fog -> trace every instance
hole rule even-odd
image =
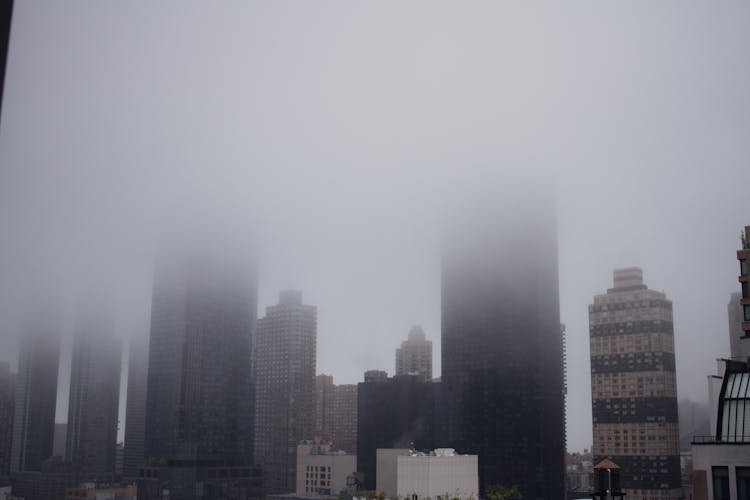
[[[553,184],[557,209],[561,318],[567,329],[568,395],[568,449],[577,451],[592,444],[587,305],[611,285],[613,267],[642,266],[645,282],[673,300],[679,398],[706,401],[706,376],[714,371],[715,358],[729,355],[726,302],[737,289],[739,230],[750,221],[750,4],[738,2],[454,2],[68,2],[16,1],[10,45],[0,138],[0,358],[16,366],[18,341],[40,290],[59,299],[61,334],[69,339],[81,301],[96,283],[112,302],[118,336],[147,335],[155,250],[174,234],[209,238],[215,229],[258,251],[260,264],[259,317],[285,287],[300,288],[305,303],[318,306],[317,372],[333,374],[335,383],[357,383],[368,368],[394,371],[395,351],[413,324],[421,324],[434,346],[434,376],[440,375],[440,227],[445,208],[473,200],[478,186],[507,185],[524,176]],[[66,419],[69,362],[63,354],[57,421]]]

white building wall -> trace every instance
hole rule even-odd
[[[478,460],[477,455],[412,455],[409,450],[395,449],[377,449],[377,491],[384,493],[387,498],[409,498],[415,495],[420,499],[427,498],[435,499],[438,497],[451,499],[456,498],[466,499],[479,497]]]
[[[706,472],[707,491],[707,500],[714,500],[713,489],[712,466],[728,466],[729,480],[730,500],[744,500],[738,498],[737,490],[736,471],[736,467],[750,467],[750,445],[746,444],[705,444],[705,445],[692,445],[693,461],[693,471],[701,470]]]
[[[316,488],[321,486],[321,480],[325,480],[324,488],[330,488],[330,494],[334,496],[346,488],[347,477],[356,472],[356,455],[332,452],[328,452],[317,454],[311,454],[314,445],[303,444],[298,446],[297,457],[296,492],[297,496],[308,496],[316,494],[310,491],[314,480]],[[317,476],[315,478],[309,477],[313,475]],[[324,478],[319,478],[322,473]]]

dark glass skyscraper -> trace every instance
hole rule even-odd
[[[128,375],[125,432],[124,467],[124,477],[129,478],[136,478],[144,464],[145,414],[148,365],[148,341],[144,338],[137,337],[131,339],[128,358]]]
[[[400,375],[389,378],[380,376],[372,377],[373,372],[367,372],[364,383],[358,383],[357,396],[357,470],[364,474],[364,489],[375,490],[377,482],[376,452],[378,448],[413,448],[419,450],[432,450],[435,446],[436,395],[440,385],[426,380],[421,375]]]
[[[78,479],[82,481],[111,481],[115,474],[115,456],[117,435],[121,361],[121,343],[114,335],[110,318],[95,318],[88,316],[79,326],[74,339],[71,369],[66,449],[67,460],[72,463]]]
[[[53,323],[50,318],[41,315],[31,320],[21,340],[18,370],[16,381],[11,460],[11,473],[37,471],[41,471],[42,463],[52,455],[57,394],[57,382],[59,362],[60,341]]]
[[[154,285],[148,367],[144,455],[153,463],[186,468],[249,464],[252,458],[252,422],[253,414],[251,357],[257,304],[257,278],[247,256],[245,261],[221,255],[201,253],[190,257],[164,262],[158,267]]]
[[[564,498],[564,464],[565,442],[563,364],[558,290],[557,249],[555,216],[551,200],[535,187],[525,198],[507,190],[504,196],[497,193],[481,198],[450,221],[444,235],[442,273],[442,387],[445,419],[437,436],[437,446],[452,446],[460,453],[479,454],[480,486],[483,492],[490,485],[518,486],[526,500]]]

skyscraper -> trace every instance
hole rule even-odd
[[[674,343],[672,305],[664,293],[648,289],[644,283],[641,269],[634,267],[615,270],[613,288],[608,289],[606,294],[596,295],[589,309],[593,425],[593,452],[595,464],[607,457],[621,467],[621,486],[628,496],[641,497],[657,500],[674,500],[681,496],[678,414],[676,392]]]
[[[0,485],[5,484],[9,476],[13,424],[14,402],[14,376],[10,371],[8,362],[0,362]]]
[[[42,470],[42,462],[52,455],[57,394],[57,381],[59,362],[60,341],[53,323],[50,318],[42,315],[33,319],[22,337],[19,355],[18,373],[16,379],[11,460],[11,473]]]
[[[316,307],[302,304],[301,292],[289,290],[281,292],[278,305],[267,307],[266,316],[258,321],[258,329],[256,355],[256,400],[255,451],[256,463],[263,466],[267,493],[288,493],[296,490],[296,453],[298,441],[313,438],[315,422],[314,390],[316,359],[317,313]]]
[[[146,459],[158,463],[186,469],[219,465],[244,465],[250,463],[252,446],[252,389],[251,354],[257,303],[257,277],[248,262],[221,254],[194,252],[188,256],[161,262],[155,277],[151,316],[151,328],[148,365],[144,454]]]
[[[145,461],[144,452],[146,397],[148,366],[148,343],[146,339],[134,337],[130,342],[128,361],[128,377],[125,427],[124,470],[124,478],[136,478],[139,474],[139,469],[143,467]]]
[[[457,211],[444,232],[442,263],[442,408],[439,415],[445,415],[435,445],[455,448],[458,452],[478,455],[481,492],[491,485],[518,486],[526,500],[562,498],[564,494],[564,461],[565,445],[563,359],[559,310],[556,231],[551,199],[536,185],[524,196],[517,196],[521,189],[477,196],[473,203]]]
[[[107,324],[107,319],[87,317],[79,326],[74,338],[71,368],[66,449],[66,459],[72,463],[78,479],[82,481],[110,481],[114,479],[121,363],[121,350],[120,341],[114,337],[111,324]]]
[[[396,375],[417,375],[428,381],[432,379],[432,342],[427,340],[424,332],[421,326],[413,326],[410,331],[407,338],[396,351]]]

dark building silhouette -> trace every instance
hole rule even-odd
[[[174,477],[194,478],[203,476],[200,468],[215,466],[242,466],[252,463],[252,349],[257,302],[257,279],[249,257],[200,252],[176,257],[158,264],[153,291],[148,362],[144,455],[149,464],[184,469],[183,473],[175,472]]]
[[[288,493],[296,491],[296,471],[297,445],[299,441],[312,439],[315,431],[315,383],[317,320],[317,309],[313,306],[303,304],[300,291],[289,290],[281,292],[278,304],[267,308],[266,316],[258,321],[256,360],[256,375],[257,379],[256,402],[255,448],[256,462],[263,467],[266,492],[271,493]]]
[[[477,196],[472,206],[461,208],[445,225],[442,262],[442,366],[441,381],[445,419],[440,424],[436,446],[448,446],[479,457],[480,488],[483,493],[491,485],[518,486],[525,500],[563,498],[565,490],[565,439],[563,361],[558,291],[557,248],[555,216],[550,196],[535,186],[523,198],[521,189]]]
[[[139,476],[139,471],[144,465],[144,452],[147,378],[148,372],[148,343],[146,339],[138,338],[132,338],[129,345],[127,394],[125,428],[124,459],[124,478],[135,478]]]
[[[115,336],[108,318],[95,318],[87,314],[87,318],[79,326],[74,338],[72,356],[66,446],[66,459],[73,464],[78,481],[113,481],[115,474],[115,459],[118,419],[121,360],[121,343]]]
[[[10,470],[10,463],[13,423],[15,394],[14,393],[14,382],[15,376],[10,370],[9,363],[5,362],[0,362],[0,485],[5,485],[8,481]]]
[[[11,24],[14,4],[13,0],[0,0],[0,121],[2,116],[2,110],[5,78],[7,63],[7,57],[10,38]]]
[[[19,355],[18,373],[16,379],[11,460],[11,473],[22,472],[41,471],[42,462],[52,455],[53,447],[60,345],[60,340],[50,319],[41,315],[31,320],[21,340]]]
[[[41,462],[39,471],[26,471],[13,474],[12,494],[14,498],[21,498],[25,500],[66,500],[66,489],[77,486],[75,475],[72,465],[60,457],[51,457]]]
[[[436,440],[435,434],[436,430],[435,422],[437,397],[440,384],[429,381],[418,375],[401,375],[390,378],[379,376],[366,377],[365,382],[357,384],[357,471],[364,474],[364,489],[373,491],[376,487],[376,449],[381,448],[413,448],[419,450],[430,450],[434,448]],[[367,374],[384,373],[371,371]]]
[[[594,462],[609,459],[621,466],[621,487],[630,496],[652,498],[656,500],[673,500],[681,497],[680,445],[677,402],[672,304],[662,292],[648,289],[644,283],[642,269],[635,267],[614,270],[613,288],[597,296],[589,307]]]

